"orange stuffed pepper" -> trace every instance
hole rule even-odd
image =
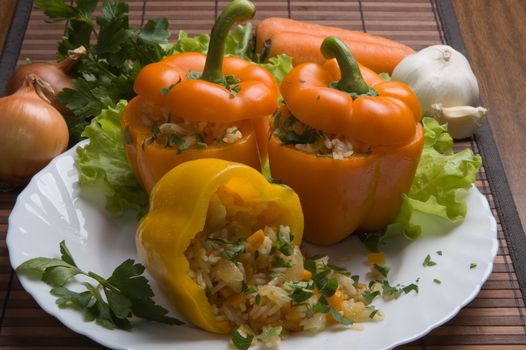
[[[257,169],[261,168],[261,159],[265,157],[266,147],[267,118],[276,110],[279,91],[271,74],[263,68],[237,57],[224,57],[224,42],[229,30],[234,23],[251,19],[255,13],[255,7],[250,1],[242,0],[230,3],[218,18],[212,30],[208,54],[188,53],[172,55],[159,62],[145,66],[139,73],[134,84],[134,89],[138,96],[131,100],[122,117],[122,131],[128,158],[135,176],[149,193],[156,182],[168,171],[180,163],[197,158],[218,158],[243,163]]]
[[[414,93],[402,83],[385,81],[372,71],[358,65],[346,45],[335,37],[327,37],[321,47],[321,53],[329,60],[323,65],[308,63],[297,66],[282,82],[281,91],[285,104],[275,116],[274,127],[269,143],[269,157],[272,176],[293,188],[299,194],[305,218],[305,239],[314,243],[326,245],[338,242],[357,230],[368,232],[379,230],[392,221],[400,207],[402,196],[410,188],[424,144],[423,130],[420,124],[420,106]]]

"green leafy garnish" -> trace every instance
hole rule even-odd
[[[230,247],[227,248],[221,252],[220,256],[226,259],[231,261],[235,261],[238,257],[240,254],[244,253],[246,249],[244,244],[240,244],[238,245],[234,245]]]
[[[330,307],[329,314],[339,323],[345,325],[352,325],[353,323],[353,321],[349,319],[342,314],[333,307]]]
[[[416,293],[420,292],[419,291],[419,289],[417,285],[415,284],[411,284],[402,288],[403,292],[406,294],[407,294],[412,291],[414,291]]]
[[[428,267],[436,265],[436,262],[432,261],[431,256],[428,254],[424,260],[422,264],[424,267]]]
[[[234,346],[239,350],[247,350],[251,345],[254,338],[254,335],[250,334],[245,335],[247,336],[242,336],[240,332],[237,330],[233,330],[231,334],[231,339]]]
[[[287,256],[291,256],[293,252],[294,248],[292,244],[293,238],[292,234],[285,232],[280,229],[278,229],[276,241],[272,244],[272,250],[281,252],[283,255]]]
[[[50,292],[57,297],[56,304],[63,308],[71,308],[82,312],[86,321],[93,321],[102,326],[109,329],[128,329],[132,328],[131,318],[135,316],[144,319],[172,325],[180,325],[184,322],[167,315],[168,311],[154,302],[152,298],[154,294],[146,278],[143,275],[145,267],[131,259],[125,261],[115,269],[111,276],[106,279],[93,272],[86,272],[78,268],[71,254],[63,240],[60,244],[61,259],[39,257],[28,260],[16,268],[17,272],[33,279],[39,279],[53,287]],[[76,292],[65,287],[76,275],[82,275],[89,278],[98,284],[95,285],[87,282],[82,283],[86,290],[81,292]]]
[[[74,115],[67,119],[70,130],[72,144],[77,142],[83,129],[92,117],[100,114],[102,109],[115,106],[121,99],[128,100],[134,96],[133,83],[138,72],[144,65],[158,61],[169,54],[168,38],[170,34],[168,30],[169,25],[166,19],[149,20],[142,28],[130,27],[128,3],[111,0],[102,1],[101,15],[94,15],[98,1],[90,0],[67,2],[63,0],[55,0],[51,1],[37,0],[34,5],[44,11],[51,21],[67,21],[65,35],[58,45],[57,57],[62,60],[70,51],[84,45],[88,53],[73,73],[72,89],[66,89],[58,95],[59,100],[71,110]]]
[[[433,282],[436,284],[440,284],[443,283],[439,280],[435,278],[434,277]]]
[[[79,170],[79,182],[82,187],[92,190],[99,187],[104,191],[106,198],[106,210],[115,215],[121,215],[125,209],[130,208],[136,210],[140,216],[147,211],[148,203],[148,197],[145,191],[141,188],[132,172],[125,153],[121,135],[121,115],[127,103],[121,100],[115,107],[109,107],[101,111],[100,115],[94,118],[81,135],[90,138],[90,143],[82,147],[77,147],[77,157],[75,164]]]
[[[325,270],[320,272],[313,274],[312,279],[314,282],[316,287],[322,296],[328,297],[332,296],[336,292],[338,285],[337,280],[333,278],[328,278],[327,276],[331,270]]]
[[[481,159],[479,155],[474,155],[471,149],[465,149],[457,153],[453,153],[453,141],[447,131],[447,126],[441,125],[433,118],[423,118],[425,145],[412,185],[408,194],[404,195],[401,207],[395,219],[385,230],[384,238],[398,235],[402,235],[409,239],[416,239],[424,232],[433,232],[434,227],[439,227],[439,223],[448,224],[460,223],[465,217],[467,210],[465,199],[468,191],[476,179],[476,175],[481,165]]]
[[[370,304],[374,299],[380,295],[380,291],[368,292],[370,291],[365,291],[362,293],[362,297],[367,304]]]
[[[380,265],[375,263],[373,266],[374,270],[378,271],[383,277],[387,277],[387,275],[390,269],[386,266],[384,265]]]
[[[313,291],[314,287],[314,282],[311,280],[307,281],[288,281],[284,283],[283,288],[289,292],[289,297],[295,304],[299,304],[309,299],[314,293]]]
[[[260,334],[256,336],[256,339],[264,341],[269,338],[273,337],[278,336],[281,334],[283,329],[282,326],[278,326],[267,329]]]
[[[470,269],[473,269],[477,267],[477,264],[475,263],[471,263],[470,265]]]

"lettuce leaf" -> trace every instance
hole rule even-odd
[[[424,118],[422,122],[424,126],[425,144],[413,183],[408,194],[404,196],[401,208],[392,224],[387,226],[383,234],[383,239],[398,235],[402,235],[411,240],[418,238],[424,232],[433,232],[437,222],[455,224],[461,222],[465,217],[467,210],[465,198],[470,188],[476,179],[476,175],[481,165],[481,159],[479,155],[474,155],[471,149],[465,149],[457,153],[453,153],[453,141],[447,131],[447,126],[441,125],[435,120],[431,118]]]
[[[273,57],[262,63],[254,62],[254,38],[252,34],[252,24],[248,23],[243,25],[239,25],[233,28],[226,39],[225,46],[225,55],[230,56],[236,56],[241,57],[265,68],[273,75],[279,84],[286,74],[292,70],[292,57],[283,54]],[[186,52],[197,52],[206,54],[208,49],[210,38],[208,34],[202,34],[191,37],[184,31],[180,31],[178,39],[173,45],[170,51],[171,54]]]
[[[259,63],[259,65],[267,69],[275,78],[279,85],[282,81],[286,74],[287,74],[291,71],[293,67],[292,62],[292,57],[282,54],[269,58],[267,62],[263,63]]]
[[[79,171],[79,183],[85,193],[90,189],[102,189],[106,196],[106,210],[112,214],[121,215],[125,209],[130,208],[137,211],[139,216],[146,212],[148,204],[148,197],[146,193],[140,186],[133,175],[126,156],[121,135],[121,115],[128,102],[121,100],[114,108],[110,107],[103,110],[100,115],[96,116],[84,130],[81,136],[89,138],[90,142],[85,146],[77,148],[77,154],[76,165]]]

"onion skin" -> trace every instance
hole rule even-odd
[[[15,187],[27,183],[31,177],[48,164],[50,160],[66,149],[69,139],[68,129],[65,121],[61,114],[47,102],[42,99],[37,92],[38,76],[29,75],[19,90],[13,94],[0,99],[0,127],[2,131],[0,139],[0,188]]]
[[[43,62],[36,62],[21,66],[17,69],[10,79],[7,85],[7,94],[12,94],[22,86],[26,77],[30,74],[36,74],[43,80],[50,84],[55,94],[57,94],[65,88],[71,88],[71,77],[59,68],[56,64]],[[66,115],[72,113],[64,106],[53,96],[49,96],[52,105],[60,112]]]
[[[42,80],[48,83],[52,88],[52,92],[47,96],[51,103],[58,111],[64,115],[71,115],[71,111],[59,101],[55,96],[65,88],[72,88],[71,82],[72,78],[68,74],[70,70],[74,68],[86,54],[86,49],[82,46],[77,49],[69,52],[68,57],[57,63],[39,62],[35,62],[20,66],[11,77],[7,84],[6,89],[8,95],[12,94],[22,87],[26,78],[31,74],[35,74]]]

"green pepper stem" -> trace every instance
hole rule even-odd
[[[225,78],[222,69],[225,41],[230,29],[234,24],[251,19],[255,14],[256,10],[254,4],[247,0],[235,0],[229,3],[217,19],[211,31],[210,41],[204,69],[202,74],[201,79],[218,84],[225,84]]]
[[[369,87],[362,77],[358,64],[352,55],[348,47],[338,38],[333,36],[329,36],[323,41],[320,49],[323,56],[327,59],[336,58],[341,74],[341,79],[336,84],[337,89],[350,93],[354,93],[358,95],[366,94],[370,91]]]

